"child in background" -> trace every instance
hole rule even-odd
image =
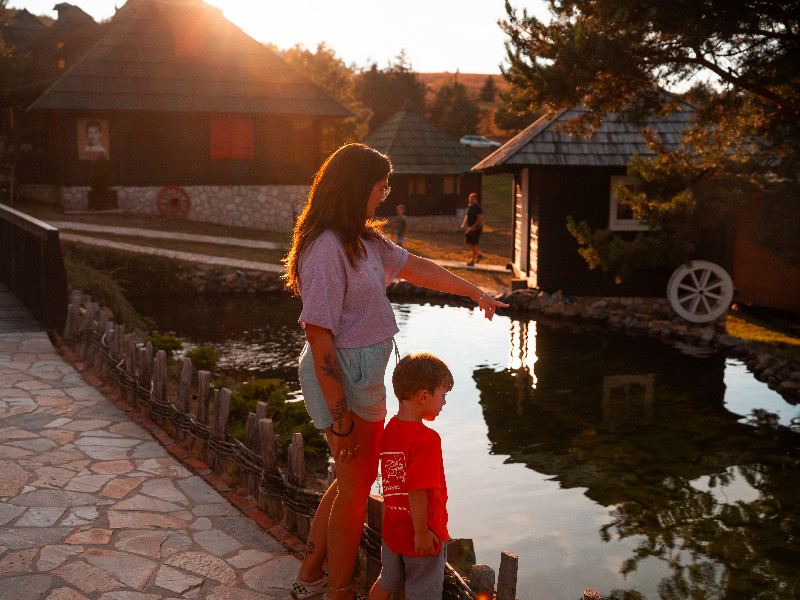
[[[392,376],[393,389],[399,401],[398,414],[387,423],[380,445],[381,472],[385,507],[382,548],[382,572],[370,591],[369,600],[388,600],[393,592],[409,600],[442,600],[447,535],[447,495],[440,436],[422,423],[436,418],[445,404],[445,395],[453,386],[453,376],[445,363],[433,355],[422,353],[408,355],[399,361]]]
[[[402,248],[408,227],[405,213],[405,207],[402,203],[396,206],[397,215],[395,218],[396,244]]]

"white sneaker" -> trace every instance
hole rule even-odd
[[[327,576],[323,575],[323,577],[314,582],[306,582],[298,577],[293,582],[292,589],[290,593],[291,597],[297,600],[309,600],[322,595],[327,588]]]

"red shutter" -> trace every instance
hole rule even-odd
[[[253,159],[253,123],[251,118],[236,116],[212,117],[211,124],[211,159]]]

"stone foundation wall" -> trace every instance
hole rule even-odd
[[[190,220],[273,231],[291,231],[294,225],[295,216],[300,212],[308,194],[309,186],[302,185],[284,186],[277,185],[247,186],[229,185],[225,186],[183,186],[191,201],[191,208],[186,218]],[[118,208],[124,212],[156,215],[160,214],[157,202],[158,193],[164,186],[146,186],[142,187],[115,187],[118,194]],[[87,186],[61,187],[61,204],[65,210],[86,210],[88,205],[87,193],[91,189]]]

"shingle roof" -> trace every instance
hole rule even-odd
[[[456,174],[469,172],[478,160],[476,156],[463,146],[449,137],[419,114],[409,109],[403,109],[390,118],[387,122],[364,139],[364,143],[388,155],[392,162],[394,172],[398,174]]]
[[[690,127],[694,117],[694,107],[684,102],[677,110],[666,116],[650,118],[644,125],[628,122],[617,115],[611,115],[588,137],[571,134],[559,128],[569,121],[585,113],[585,108],[581,107],[562,110],[552,117],[542,117],[475,166],[476,171],[514,165],[589,166],[626,166],[635,152],[643,156],[652,154],[646,145],[640,132],[646,126],[657,132],[659,138],[668,148],[676,148],[682,137],[682,133]]]
[[[317,115],[330,117],[351,116],[351,112],[329,94],[301,75],[269,49],[247,35],[223,17],[220,10],[197,0],[128,0],[112,20],[106,32],[83,57],[31,104],[30,109],[184,112],[221,112],[251,114]],[[206,55],[200,58],[176,57],[173,48],[174,23],[179,19],[189,22],[206,21]]]

